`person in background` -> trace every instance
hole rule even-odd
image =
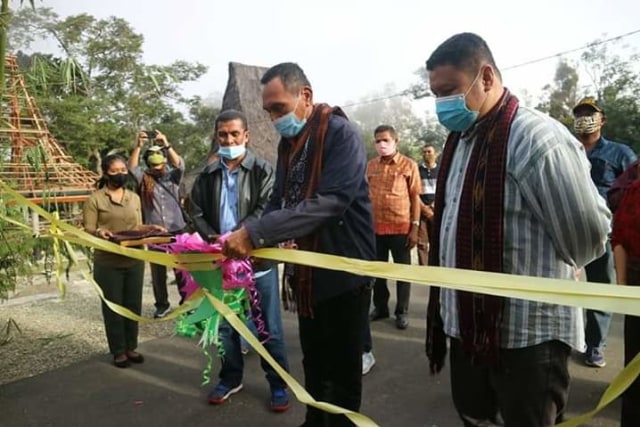
[[[172,233],[177,233],[184,229],[186,225],[180,198],[180,185],[184,172],[184,161],[169,143],[165,135],[157,130],[150,134],[155,138],[150,142],[147,131],[142,131],[138,133],[136,144],[129,160],[129,169],[137,183],[142,204],[143,217],[145,224],[160,224]],[[155,306],[154,318],[161,318],[170,312],[170,305],[167,287],[167,270],[166,266],[150,263]],[[183,284],[182,276],[174,270],[178,290],[181,296],[180,304],[183,300],[183,295],[181,291]],[[146,168],[143,170],[140,166],[140,154],[143,147],[149,142],[153,143],[145,152],[143,156]]]
[[[394,263],[411,264],[411,250],[417,245],[420,220],[420,176],[416,162],[399,152],[397,132],[391,125],[380,125],[374,130],[375,146],[378,156],[367,163],[367,176],[374,219],[377,261],[387,262],[391,253]],[[395,324],[398,329],[406,329],[409,323],[408,317],[411,283],[399,281],[396,284],[396,293]],[[389,292],[386,279],[376,278],[373,293],[373,309],[370,317],[372,321],[389,317]]]
[[[585,97],[579,101],[573,109],[575,134],[584,147],[591,165],[591,177],[601,196],[607,201],[607,193],[618,176],[622,174],[632,162],[636,160],[636,156],[627,145],[605,139],[601,132],[606,123],[606,117],[603,107],[592,97]],[[604,351],[612,314],[598,310],[586,309],[585,337],[587,346],[584,362],[587,366],[602,368],[606,365],[606,361]],[[586,281],[611,284],[615,282],[613,260],[613,256],[610,243],[607,243],[606,250],[603,255],[585,266]]]
[[[102,161],[102,176],[98,183],[98,188],[83,205],[83,223],[85,231],[103,239],[110,239],[115,233],[134,230],[141,231],[167,231],[163,226],[151,224],[143,226],[140,200],[137,194],[124,188],[129,175],[125,158],[119,155],[108,155]],[[124,256],[96,249],[94,253],[93,266],[93,277],[102,290],[106,299],[124,307],[139,315],[141,311],[144,268],[144,262]],[[136,351],[138,343],[138,323],[123,317],[113,311],[103,302],[102,309],[105,330],[110,351],[113,356],[113,364],[120,368],[126,368],[132,363],[144,363],[144,356]]]
[[[246,117],[241,111],[225,110],[216,118],[214,137],[218,147],[218,158],[207,166],[198,176],[192,188],[190,200],[195,227],[205,240],[214,240],[219,236],[237,229],[246,222],[260,217],[271,194],[274,180],[273,168],[268,162],[247,149],[250,137]],[[281,317],[277,265],[266,262],[254,264],[256,287],[259,293],[260,311],[268,337],[264,345],[268,352],[285,370],[289,369]],[[225,354],[222,360],[218,384],[209,392],[208,401],[212,404],[221,404],[227,401],[231,395],[241,390],[244,365],[242,341],[239,335],[226,321],[220,325],[220,334]],[[290,404],[285,382],[265,360],[261,359],[261,365],[266,374],[271,393],[270,407],[273,412],[285,412]],[[256,329],[253,321],[249,320],[247,325],[255,333]]]
[[[619,285],[640,286],[640,178],[640,164],[637,160],[627,170],[624,177],[619,177],[612,188],[619,189],[620,195],[615,203],[616,209],[613,220],[613,228],[611,236],[611,244],[614,256],[617,281]],[[622,397],[621,422],[621,427],[635,427],[640,425],[640,379],[636,378],[632,384],[626,389]],[[626,367],[640,352],[640,316],[624,315],[624,362]],[[608,196],[612,196],[611,190]]]
[[[420,209],[421,210],[417,249],[418,247],[418,257],[419,265],[428,265],[429,249],[429,238],[432,228],[434,212],[434,205],[438,172],[439,168],[437,161],[438,153],[435,146],[431,143],[427,143],[422,147],[423,161],[419,166],[419,172],[422,185],[422,191],[420,195]]]

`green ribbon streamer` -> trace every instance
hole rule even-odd
[[[207,360],[203,373],[203,386],[210,382],[213,360],[208,348],[213,345],[217,347],[217,353],[220,358],[224,357],[224,348],[219,337],[219,327],[223,318],[217,310],[213,307],[208,299],[204,299],[193,312],[182,315],[177,319],[175,331],[176,335],[191,338],[200,337],[199,343]],[[246,289],[222,290],[222,273],[220,269],[204,271],[192,271],[192,275],[199,285],[206,289],[229,306],[234,313],[244,321],[246,321],[246,314],[250,308],[249,298]]]

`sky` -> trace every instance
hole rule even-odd
[[[184,85],[185,93],[221,97],[226,87],[228,62],[232,61],[253,65],[269,66],[284,61],[297,62],[305,71],[313,86],[315,100],[338,105],[369,98],[392,83],[399,93],[416,80],[415,71],[423,66],[432,51],[447,38],[459,32],[475,32],[484,38],[493,52],[498,68],[505,68],[586,45],[596,39],[610,37],[640,29],[640,2],[632,0],[539,0],[535,2],[483,0],[421,0],[326,0],[319,2],[292,0],[236,0],[232,1],[194,0],[171,1],[167,0],[42,0],[38,5],[50,7],[61,16],[86,13],[99,17],[117,16],[126,19],[144,38],[144,60],[148,63],[167,64],[179,59],[200,62],[210,67],[208,73],[197,82]],[[503,79],[506,86],[519,95],[539,96],[542,87],[552,81],[558,58],[535,64],[503,70]],[[624,38],[623,43],[640,51],[640,33]],[[565,56],[571,60],[580,57],[578,52]],[[425,109],[434,101],[427,99]]]

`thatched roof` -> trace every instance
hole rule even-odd
[[[242,64],[230,61],[228,82],[223,99],[222,111],[229,109],[239,110],[246,114],[251,135],[249,146],[257,155],[268,160],[275,168],[277,153],[277,147],[280,137],[272,124],[268,114],[262,109],[262,89],[260,80],[267,68]],[[183,191],[189,192],[195,178],[205,165],[205,163],[195,170],[188,173],[184,180]]]
[[[97,174],[79,165],[62,148],[50,132],[40,112],[35,99],[28,92],[23,77],[20,73],[14,56],[5,57],[6,86],[2,98],[2,106],[0,120],[0,178],[25,196],[39,202],[45,197],[56,197],[59,202],[83,201],[94,189],[94,184],[98,178]]]

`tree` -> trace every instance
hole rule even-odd
[[[433,142],[441,146],[447,133],[433,119],[428,117],[424,119],[420,118],[414,110],[411,100],[406,97],[398,96],[391,96],[399,93],[393,84],[386,86],[382,92],[374,93],[351,105],[347,104],[346,111],[351,120],[359,127],[370,158],[376,155],[373,132],[378,125],[386,124],[394,127],[398,133],[401,152],[417,160],[421,157],[421,146],[426,142]]]
[[[188,105],[189,101],[181,95],[181,83],[195,80],[207,71],[204,65],[179,60],[165,66],[145,64],[142,59],[144,37],[136,33],[126,20],[115,17],[99,19],[87,14],[76,15],[62,19],[50,9],[42,8],[35,10],[24,8],[17,12],[11,26],[10,45],[15,49],[29,50],[34,41],[44,38],[56,40],[66,59],[37,53],[23,54],[22,62],[29,66],[27,74],[28,82],[39,102],[53,134],[62,142],[79,163],[88,166],[91,158],[101,153],[120,150],[127,151],[131,146],[139,129],[156,127],[168,117],[180,117],[176,110],[179,105]],[[51,76],[58,76],[74,81],[74,85],[66,85]]]
[[[640,75],[635,67],[639,58],[636,52],[627,53],[625,49],[626,56],[611,53],[609,46],[596,40],[592,43],[590,48],[582,54],[580,60],[575,65],[563,60],[558,63],[553,84],[544,87],[545,95],[538,108],[554,117],[571,129],[573,122],[572,109],[581,97],[589,95],[596,97],[605,110],[607,121],[602,131],[604,137],[629,144],[636,152],[640,152],[640,103],[636,95],[640,92]],[[580,69],[588,79],[579,80]]]
[[[578,83],[579,77],[576,68],[563,59],[558,64],[556,70],[553,83],[547,85],[543,88],[544,96],[544,100],[536,107],[540,110],[547,113],[562,123],[569,128],[573,123],[573,119],[572,110],[578,100]]]
[[[597,40],[589,50],[585,51],[581,56],[582,64],[590,80],[585,94],[591,94],[597,97],[605,110],[607,121],[602,131],[604,136],[613,140],[629,143],[636,153],[640,152],[640,102],[637,97],[640,92],[640,74],[636,65],[640,56],[636,51],[628,52],[628,48],[619,49],[627,55],[612,53],[609,46],[605,43],[597,44]]]

